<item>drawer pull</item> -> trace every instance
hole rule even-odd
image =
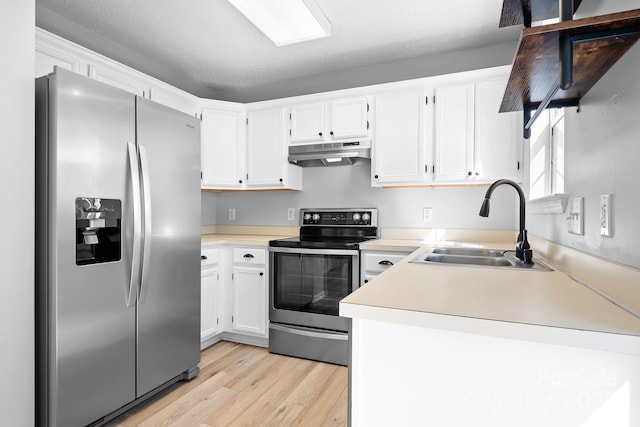
[[[259,274],[260,276],[264,276],[264,272],[260,272]]]
[[[201,255],[201,260],[206,260],[209,258],[207,256],[203,255]]]
[[[390,266],[394,264],[390,261],[386,260],[383,260],[378,263],[380,265],[385,265]]]
[[[244,253],[243,258],[247,259],[251,259],[254,258],[254,255],[253,255],[249,253],[245,254]]]

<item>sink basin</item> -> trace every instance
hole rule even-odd
[[[495,268],[518,269],[545,271],[552,270],[544,264],[536,260],[531,264],[526,264],[515,257],[515,252],[508,250],[495,250],[480,248],[471,248],[448,247],[444,248],[439,248],[427,249],[408,262],[413,263],[450,265],[473,266]]]
[[[493,266],[502,266],[500,267],[512,266],[512,262],[503,257],[501,258],[494,256],[472,256],[458,255],[436,254],[431,253],[424,258],[424,261],[428,262],[472,265]]]
[[[494,250],[479,248],[436,248],[432,250],[432,254],[445,254],[454,255],[482,257],[504,257],[504,251]]]

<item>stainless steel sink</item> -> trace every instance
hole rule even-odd
[[[429,254],[423,260],[427,262],[442,263],[459,264],[491,266],[500,266],[504,267],[513,265],[507,258],[500,258],[493,256],[473,256],[457,255],[435,254]]]
[[[481,248],[436,248],[432,250],[432,254],[444,254],[453,255],[481,257],[504,257],[504,250],[493,250]]]
[[[532,264],[526,264],[515,257],[514,251],[500,250],[494,250],[479,248],[433,248],[424,251],[408,262],[412,263],[433,264],[442,264],[472,266],[495,268],[518,269],[523,269],[543,271],[551,271],[549,267],[537,260]]]

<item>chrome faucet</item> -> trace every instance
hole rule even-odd
[[[519,195],[520,209],[520,217],[519,232],[516,244],[515,254],[517,258],[524,262],[526,264],[533,264],[532,257],[532,252],[527,237],[527,231],[525,228],[525,196],[520,186],[512,180],[504,179],[500,179],[491,184],[486,193],[484,200],[480,209],[479,215],[483,217],[488,217],[490,208],[490,199],[493,192],[498,186],[505,184],[509,185],[515,188]]]

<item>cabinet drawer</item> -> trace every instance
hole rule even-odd
[[[201,267],[209,266],[218,264],[219,260],[219,248],[203,248],[201,251]]]
[[[266,250],[262,249],[252,248],[233,248],[233,264],[258,265],[265,265],[266,261]]]
[[[363,256],[363,265],[366,273],[381,273],[407,256],[409,254],[402,252],[388,253],[382,252],[376,252],[372,253],[365,253]]]

